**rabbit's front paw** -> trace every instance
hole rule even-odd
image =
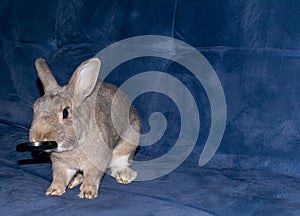
[[[81,191],[79,196],[81,197],[79,198],[86,198],[90,199],[95,198],[98,196],[98,188],[97,186],[87,185],[89,186],[82,185],[80,189],[80,191]]]
[[[46,195],[59,195],[59,196],[65,193],[65,188],[57,185],[51,185],[46,192]]]
[[[134,171],[128,167],[123,167],[121,168],[116,168],[112,169],[112,175],[119,183],[124,184],[128,184],[132,182],[136,177],[137,176],[137,172]]]

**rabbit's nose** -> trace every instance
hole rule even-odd
[[[31,130],[30,133],[30,139],[32,142],[41,141],[53,141],[53,139],[51,139],[52,135],[52,133],[48,132],[42,132],[34,130]]]

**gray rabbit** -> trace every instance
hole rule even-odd
[[[82,63],[75,71],[67,85],[62,87],[58,85],[44,59],[39,58],[34,62],[40,79],[43,85],[45,95],[36,100],[34,107],[34,116],[30,130],[30,139],[32,142],[39,141],[56,141],[58,145],[57,149],[51,152],[51,158],[53,174],[53,180],[51,185],[46,192],[47,195],[62,195],[65,191],[67,187],[72,188],[81,183],[80,192],[80,198],[94,198],[98,196],[98,192],[100,181],[107,169],[111,168],[111,174],[119,183],[128,184],[136,178],[137,173],[128,167],[132,162],[134,153],[139,144],[141,124],[138,114],[125,94],[116,87],[110,84],[98,82],[98,76],[101,64],[99,58],[92,58]]]

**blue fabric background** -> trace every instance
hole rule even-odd
[[[83,215],[287,215],[300,215],[300,168],[299,164],[300,142],[300,100],[299,96],[300,82],[300,5],[298,0],[240,0],[233,1],[225,0],[151,0],[147,1],[139,0],[58,0],[50,1],[30,0],[26,1],[2,0],[0,4],[0,132],[0,188],[1,194],[0,203],[1,215]],[[203,167],[198,167],[198,161],[210,129],[210,108],[208,99],[202,86],[192,74],[181,66],[166,60],[152,57],[134,59],[121,65],[112,72],[106,81],[119,85],[133,75],[144,71],[159,70],[174,76],[183,82],[193,95],[200,110],[201,126],[198,141],[193,152],[181,166],[170,174],[151,181],[133,183],[129,185],[120,185],[107,174],[102,181],[99,198],[92,200],[78,199],[79,188],[69,190],[61,197],[47,197],[44,193],[51,181],[51,166],[45,154],[35,155],[35,160],[21,161],[34,157],[29,153],[16,153],[15,145],[28,140],[28,132],[33,114],[31,104],[43,93],[32,62],[40,56],[46,59],[60,84],[66,84],[76,66],[113,43],[130,37],[142,35],[159,35],[173,37],[191,45],[204,55],[214,68],[223,86],[227,104],[227,125],[221,145],[213,159]],[[155,145],[139,148],[136,160],[147,160],[158,157],[168,151],[176,141],[180,127],[180,116],[175,104],[167,97],[157,93],[147,93],[137,98],[134,103],[142,119],[144,133],[150,130],[148,120],[152,113],[158,111],[164,114],[169,123],[165,134]],[[157,80],[157,85],[164,84]]]

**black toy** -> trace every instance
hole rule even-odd
[[[54,141],[41,141],[37,142],[29,142],[18,144],[16,147],[16,151],[23,152],[28,151],[32,152],[33,151],[46,151],[53,150],[57,148],[57,143]]]

